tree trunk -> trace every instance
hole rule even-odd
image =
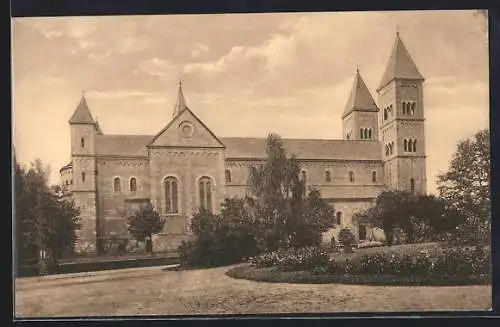
[[[146,246],[147,252],[151,254],[152,257],[153,255],[153,251],[152,240],[152,236],[150,235],[149,234],[146,238]]]

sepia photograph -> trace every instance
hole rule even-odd
[[[488,311],[492,309],[488,14],[486,10],[338,12],[35,17],[12,18],[12,152],[13,314],[15,319],[46,318],[160,316],[345,314],[399,312]]]

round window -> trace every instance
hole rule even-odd
[[[180,126],[180,130],[183,136],[185,137],[189,137],[193,135],[194,131],[194,127],[188,122],[182,122]]]

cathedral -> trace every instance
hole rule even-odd
[[[154,135],[109,135],[104,133],[92,115],[83,96],[69,122],[71,134],[71,162],[60,170],[61,180],[67,195],[75,200],[81,211],[82,227],[78,232],[78,251],[95,251],[98,239],[127,236],[126,215],[149,201],[166,220],[165,229],[152,240],[156,250],[175,249],[182,241],[190,236],[189,219],[201,207],[217,213],[225,197],[242,197],[248,190],[247,180],[251,169],[266,160],[265,138],[219,137],[196,116],[196,108],[188,108],[181,84],[179,84],[176,104],[170,122]],[[301,176],[309,186],[319,190],[323,198],[334,206],[335,216],[331,218],[336,227],[331,231],[338,231],[342,227],[349,227],[360,242],[366,239],[369,227],[352,223],[352,215],[372,206],[379,193],[385,190],[403,190],[426,194],[426,183],[423,90],[424,80],[398,33],[385,72],[377,89],[378,105],[374,100],[358,69],[342,117],[342,139],[282,139],[288,154],[295,154],[301,165]]]

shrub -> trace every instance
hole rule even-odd
[[[344,248],[344,249],[348,251],[352,249],[352,247],[355,243],[356,242],[355,237],[351,231],[351,230],[347,228],[344,228],[340,231],[339,236],[339,241]]]
[[[292,248],[274,251],[269,253],[265,253],[258,256],[252,260],[252,265],[260,268],[269,267],[277,267],[281,270],[286,271],[313,270],[319,267],[324,267],[328,265],[329,257],[326,252],[317,247],[305,247],[301,248]]]

